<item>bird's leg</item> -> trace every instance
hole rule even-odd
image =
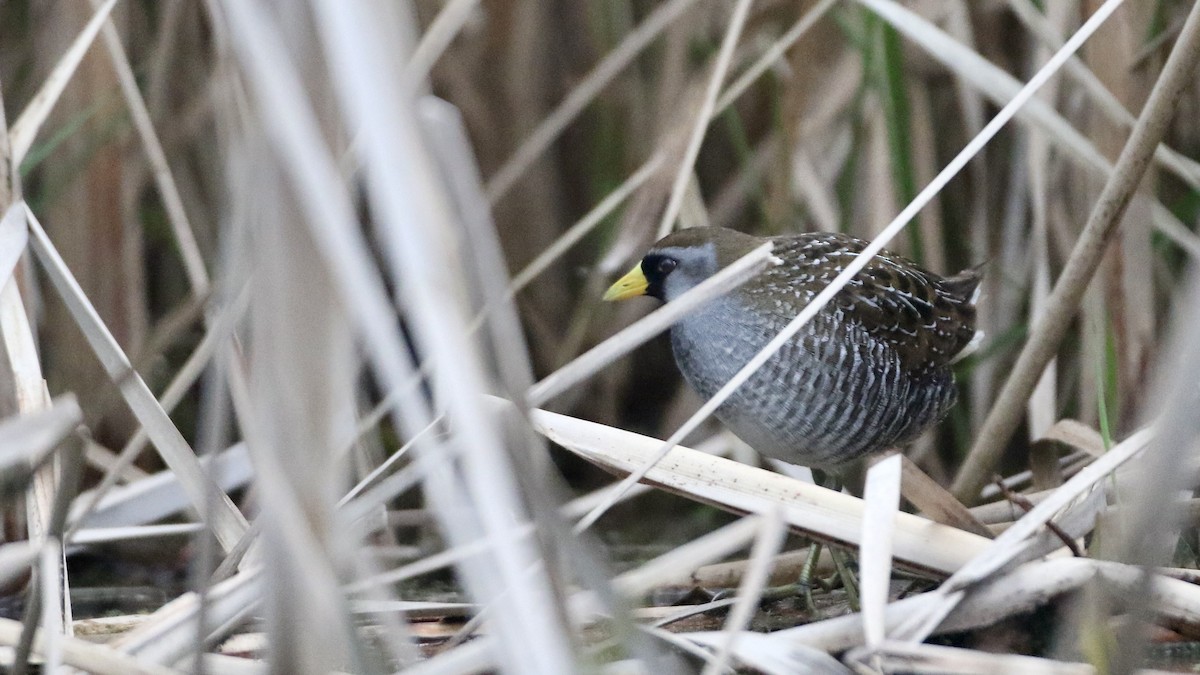
[[[795,583],[773,589],[763,595],[764,599],[778,599],[800,595],[806,609],[814,615],[818,612],[813,596],[813,587],[818,585],[825,589],[833,588],[817,576],[817,570],[823,546],[820,542],[812,541],[806,558]],[[840,579],[846,591],[849,605],[857,612],[859,605],[857,583],[853,570],[847,565],[846,552],[833,547],[828,547],[836,569],[835,577]],[[814,481],[818,486],[840,492],[842,488],[839,478],[834,474],[819,470],[813,470]]]
[[[857,578],[853,571],[847,563],[846,552],[836,548],[830,547],[830,554],[836,569],[837,576],[841,579],[847,597],[847,601],[852,611],[860,611],[860,607]]]
[[[806,609],[815,614],[817,609],[812,593],[814,578],[822,547],[821,543],[814,541],[810,544],[809,551],[801,570],[797,585],[802,594]],[[819,486],[840,491],[840,486],[833,475],[823,471],[814,469],[812,471],[814,482]]]
[[[842,488],[842,484],[837,475],[828,471],[814,468],[810,470],[812,474],[814,483],[819,486],[832,490],[836,492],[841,492]]]
[[[835,547],[830,546],[829,551],[835,567],[837,576],[841,581],[847,595],[848,603],[853,611],[859,611],[859,600],[857,579],[848,564],[845,552]],[[842,485],[840,477],[835,473],[821,470],[813,469],[814,482],[818,485],[837,492],[842,492]],[[810,551],[810,556],[802,571],[801,584],[805,591],[805,599],[809,606],[814,608],[811,597],[811,569],[815,569],[816,559]],[[819,545],[814,544],[814,548],[819,556]],[[805,572],[810,572],[809,577],[805,577]]]
[[[802,593],[805,607],[809,612],[814,614],[818,611],[812,595],[813,580],[823,544],[816,541],[811,541],[808,554],[802,568],[797,584]]]

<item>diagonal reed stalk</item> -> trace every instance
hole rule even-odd
[[[685,148],[670,189],[668,201],[658,225],[656,239],[662,238],[670,232],[681,212],[689,181],[693,179],[694,164],[705,136],[709,120],[712,116],[720,89],[730,65],[750,7],[750,0],[739,0],[734,8],[700,104],[695,113]]]
[[[53,72],[47,77],[38,93],[8,129],[11,165],[15,168],[21,165],[43,124],[78,67],[80,62],[116,4],[116,0],[109,0],[97,9],[85,28],[76,37],[68,50],[58,62]]]
[[[489,200],[494,203],[504,196],[537,159],[598,94],[656,38],[697,0],[670,0],[657,8],[609,54],[589,74],[528,137],[490,179],[486,189]]]
[[[218,507],[212,512],[209,524],[223,547],[232,548],[246,530],[247,522],[230,499],[201,468],[192,449],[151,392],[139,374],[132,372],[130,362],[65,264],[32,212],[27,210],[26,215],[31,230],[30,247],[41,262],[52,282],[108,374],[118,385],[129,407],[146,429],[159,452],[179,477],[182,485],[197,510],[203,515],[208,498],[215,496]]]
[[[1097,267],[1165,132],[1185,87],[1200,60],[1200,6],[1195,6],[1117,162],[1113,174],[1105,185],[1046,304],[1044,312],[1036,325],[978,434],[976,440],[952,488],[958,499],[971,503],[988,479],[1001,453],[1019,422],[1025,402],[1046,365],[1057,352]]]

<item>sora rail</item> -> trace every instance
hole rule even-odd
[[[946,414],[957,398],[951,363],[975,338],[975,299],[981,276],[976,268],[943,278],[898,255],[883,250],[845,288],[726,401],[714,414],[732,431],[765,456],[830,471],[873,452],[910,442]],[[783,261],[745,284],[697,309],[669,329],[676,363],[689,385],[708,399],[775,336],[868,244],[843,234],[807,233],[770,238],[774,255]],[[767,240],[724,228],[696,228],[678,231],[657,242],[634,268],[604,294],[607,301],[647,295],[668,303]]]

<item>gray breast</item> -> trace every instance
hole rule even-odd
[[[827,308],[776,354],[716,411],[717,417],[736,434],[762,454],[795,463],[825,468],[835,467],[873,452],[913,440],[921,431],[941,418],[955,401],[953,375],[945,368],[921,372],[906,372],[893,348],[835,310]],[[787,324],[782,317],[747,311],[728,295],[679,322],[671,331],[672,350],[684,378],[702,397],[709,398]]]

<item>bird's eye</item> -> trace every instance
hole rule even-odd
[[[672,258],[661,258],[657,264],[656,268],[657,274],[664,276],[668,274],[676,268],[678,264],[678,261]]]

